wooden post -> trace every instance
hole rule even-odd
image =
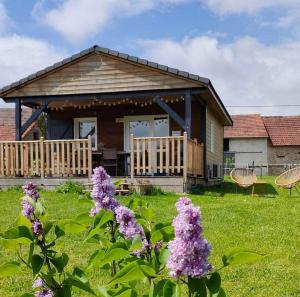
[[[189,89],[187,89],[185,95],[185,130],[187,133],[187,135],[190,139],[191,135],[191,93]]]
[[[45,173],[45,168],[44,164],[45,166],[44,157],[44,139],[42,136],[40,139],[40,165],[41,179],[44,179]]]
[[[21,101],[20,99],[16,99],[15,106],[15,135],[16,141],[20,141],[21,139],[21,115],[22,111],[21,106]]]
[[[184,132],[183,147],[183,178],[184,188],[186,188],[187,178],[187,169],[188,153],[187,154],[188,147],[187,136],[187,132]]]
[[[131,179],[133,182],[134,174],[134,166],[135,168],[134,161],[134,136],[132,133],[130,136],[130,167],[131,175]]]
[[[92,172],[92,142],[91,135],[89,135],[88,138],[88,177],[89,181],[91,180]],[[74,156],[73,157],[74,159]]]

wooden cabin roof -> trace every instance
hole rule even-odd
[[[210,102],[219,113],[221,113],[226,125],[231,125],[232,121],[227,111],[214,88],[209,79],[183,71],[163,65],[105,48],[100,47],[96,45],[33,74],[0,89],[0,96],[4,101],[11,102],[12,99],[17,98],[37,96],[38,97],[47,96],[107,93],[170,89],[203,88],[211,95]]]

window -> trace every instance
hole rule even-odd
[[[213,154],[215,150],[215,130],[214,123],[211,119],[210,126],[210,150]]]
[[[74,138],[77,139],[87,139],[89,135],[90,137],[91,135],[92,144],[92,148],[93,150],[97,150],[97,119],[95,118],[75,118],[74,121]]]
[[[169,119],[167,115],[161,115],[156,116],[152,115],[148,116],[129,116],[124,118],[124,129],[125,135],[124,140],[125,138],[124,149],[129,152],[130,146],[130,135],[132,134],[136,137],[160,137],[169,136]]]

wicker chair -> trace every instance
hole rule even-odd
[[[279,187],[283,188],[288,189],[290,190],[290,194],[291,196],[292,188],[293,190],[294,186],[298,193],[299,194],[298,190],[296,186],[297,184],[300,180],[300,167],[298,166],[284,172],[275,179],[275,184]]]
[[[230,172],[230,176],[233,181],[238,185],[241,187],[245,188],[253,186],[256,181],[257,183],[257,177],[253,171],[253,170],[245,168],[235,168]]]

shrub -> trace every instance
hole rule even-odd
[[[67,193],[78,194],[80,195],[84,193],[84,187],[81,183],[72,181],[67,181],[63,183],[56,187],[55,191],[58,193],[62,193],[65,194]]]

